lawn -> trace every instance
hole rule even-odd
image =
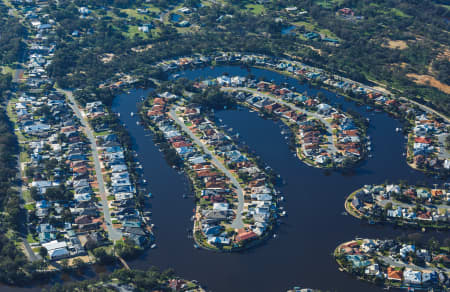
[[[244,6],[246,7],[246,9],[257,15],[259,15],[265,13],[266,11],[264,6],[260,4],[248,4]]]
[[[27,241],[30,243],[36,243],[38,242],[37,239],[34,238],[31,233],[28,233],[27,236]],[[37,253],[39,250],[38,248]]]
[[[402,11],[396,8],[392,8],[391,11],[392,12],[397,16],[402,17],[409,17],[409,15],[408,15]]]
[[[34,201],[29,190],[27,189],[28,190],[23,190],[22,194],[23,198],[25,201],[26,202],[32,202]],[[29,205],[25,205],[25,208],[29,210],[30,207],[26,207]],[[31,204],[33,204],[32,207],[33,208],[32,211],[34,208],[34,203]]]
[[[20,152],[20,162],[27,162],[29,160],[29,156],[25,149],[24,151]]]
[[[8,66],[1,66],[0,69],[1,67],[1,72],[4,74],[9,74],[13,75],[15,71],[14,69]]]
[[[135,26],[133,25],[128,27],[128,32],[124,32],[124,35],[129,38],[134,38],[135,34],[137,34],[141,37],[145,39],[148,38],[148,34],[140,31],[139,30],[138,26]]]
[[[325,8],[332,8],[335,4],[340,5],[345,2],[343,1],[345,0],[318,0],[320,1],[316,1],[316,5],[317,4]]]
[[[328,37],[338,39],[336,35],[328,29],[321,28],[317,26],[317,24],[305,21],[299,21],[297,22],[293,22],[292,24],[299,27],[304,26],[307,31],[311,31],[319,33],[324,35]]]
[[[125,13],[130,17],[136,18],[136,19],[148,21],[150,18],[151,17],[146,14],[142,14],[138,13],[136,9],[121,9],[121,12]]]

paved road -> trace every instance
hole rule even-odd
[[[264,93],[247,88],[243,87],[239,87],[227,88],[222,87],[221,89],[225,91],[242,91],[251,93],[260,96],[267,98],[284,105],[294,110],[300,111],[321,121],[327,128],[327,131],[331,134],[326,136],[328,140],[328,146],[332,153],[337,154],[338,150],[333,142],[332,131],[333,130],[330,123],[322,116],[316,113],[308,111],[302,108],[300,108],[290,103],[284,101],[280,99]]]
[[[401,261],[395,260],[389,257],[385,256],[380,256],[379,259],[390,266],[402,267],[409,268],[415,270],[430,270],[440,273],[438,272],[443,272],[447,274],[449,274],[450,273],[450,269],[447,268],[439,269],[438,268],[429,266],[425,267],[420,267],[416,265],[408,263],[405,263]]]
[[[206,154],[210,155],[213,162],[215,166],[223,172],[230,180],[236,189],[238,197],[238,207],[236,212],[236,216],[231,225],[232,228],[239,229],[244,227],[244,224],[242,220],[242,213],[244,205],[244,196],[242,188],[237,180],[231,173],[215,156],[188,127],[180,119],[176,113],[176,109],[172,108],[169,115],[179,126],[181,126],[182,130],[186,132],[195,143],[201,147]]]
[[[402,208],[410,209],[416,206],[415,204],[409,204],[401,202],[395,201],[389,198],[390,199],[383,200],[379,200],[378,202],[380,206],[384,207],[386,204],[391,203],[394,208],[396,208],[399,206]],[[435,208],[431,208],[430,205],[424,204],[420,204],[428,210],[433,210],[440,209],[447,210],[448,213],[450,210],[450,206],[442,204],[433,205]]]
[[[449,134],[447,133],[442,133],[444,134],[437,135],[439,143],[439,144],[443,146],[439,146],[439,148],[438,157],[442,159],[450,159],[450,153],[446,148],[446,139]]]
[[[32,249],[26,238],[22,238],[22,240],[25,251],[27,257],[30,262],[36,261],[42,259],[40,255],[36,255]]]
[[[408,99],[404,97],[400,97],[399,99],[410,102],[418,106],[423,110],[429,113],[432,113],[440,117],[446,121],[446,123],[450,123],[450,119],[445,115],[427,106],[412,100]]]
[[[61,90],[57,90],[65,94],[66,94],[71,103],[70,105],[74,111],[76,115],[80,120],[85,129],[86,135],[90,142],[95,169],[101,201],[102,208],[103,210],[104,218],[109,236],[109,239],[114,241],[122,239],[122,234],[120,230],[113,228],[108,203],[106,192],[105,184],[103,178],[96,142],[93,132],[86,118],[82,113],[78,107],[75,99],[71,91]]]

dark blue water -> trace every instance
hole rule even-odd
[[[288,214],[277,231],[278,237],[258,247],[241,253],[225,254],[215,253],[194,249],[192,239],[188,238],[187,230],[192,228],[193,201],[181,198],[188,188],[186,178],[167,165],[162,155],[154,145],[149,131],[136,124],[137,116],[131,117],[130,112],[136,112],[136,103],[147,92],[140,90],[135,90],[117,97],[112,110],[121,113],[121,118],[131,135],[151,191],[154,195],[153,204],[153,222],[157,227],[155,232],[158,248],[150,251],[140,259],[131,263],[133,267],[143,268],[155,265],[161,268],[174,268],[177,274],[188,279],[196,279],[213,291],[283,291],[295,285],[333,291],[358,292],[383,291],[379,287],[351,278],[347,273],[340,273],[331,253],[340,242],[351,240],[356,236],[375,238],[394,238],[409,231],[386,225],[369,225],[349,216],[342,215],[345,197],[354,190],[365,184],[383,183],[388,179],[394,181],[404,179],[413,184],[419,181],[431,181],[428,177],[407,167],[404,156],[405,140],[403,136],[394,129],[401,126],[398,121],[383,113],[369,113],[333,93],[299,84],[295,79],[291,79],[270,71],[254,69],[250,72],[239,67],[222,66],[224,67],[198,69],[183,72],[182,76],[192,79],[219,76],[226,72],[232,75],[244,75],[250,74],[280,83],[288,81],[289,87],[295,86],[298,92],[312,94],[322,92],[334,103],[343,105],[344,109],[351,108],[370,118],[371,122],[368,134],[372,139],[373,157],[366,160],[351,175],[325,171],[306,166],[293,155],[280,131],[280,123],[260,118],[257,114],[246,110],[221,111],[216,116],[241,135],[240,139],[248,145],[287,182],[280,189],[286,199],[284,206]]]

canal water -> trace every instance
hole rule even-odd
[[[281,123],[260,118],[257,113],[242,109],[217,112],[215,116],[235,132],[240,134],[240,140],[248,145],[283,178],[285,184],[279,188],[286,200],[283,205],[288,214],[277,229],[277,237],[247,251],[228,254],[216,253],[195,249],[188,232],[192,227],[191,217],[195,206],[193,200],[181,197],[188,191],[188,182],[185,176],[167,165],[162,154],[153,143],[150,131],[137,124],[138,117],[129,113],[137,111],[136,105],[149,92],[144,90],[133,90],[116,98],[113,107],[131,135],[138,158],[144,168],[144,176],[153,195],[152,208],[157,247],[131,263],[133,268],[144,268],[154,265],[162,269],[174,268],[177,274],[184,278],[197,280],[213,291],[283,291],[294,286],[308,287],[332,291],[358,292],[382,291],[380,288],[352,278],[347,274],[339,271],[332,255],[334,249],[339,243],[359,237],[380,238],[394,238],[409,231],[386,225],[369,225],[344,214],[344,200],[349,193],[365,184],[382,184],[388,179],[392,181],[405,180],[412,184],[422,181],[431,183],[433,180],[407,166],[404,155],[406,141],[402,134],[394,130],[401,126],[400,122],[383,113],[366,112],[364,107],[360,107],[331,92],[299,84],[297,80],[266,70],[240,68],[233,65],[184,71],[180,75],[192,79],[204,79],[225,74],[246,76],[250,73],[256,77],[274,81],[278,83],[287,82],[289,87],[295,86],[298,92],[312,94],[323,93],[334,104],[340,104],[345,109],[352,108],[370,119],[369,135],[372,142],[372,157],[365,160],[350,174],[317,169],[307,166],[293,156],[280,129]]]

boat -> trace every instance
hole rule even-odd
[[[136,121],[136,125],[139,125],[139,121]]]
[[[151,247],[152,249],[156,248],[156,244],[152,244]]]
[[[287,212],[285,211],[284,211],[280,213],[280,216],[287,216]]]
[[[149,198],[152,198],[153,194],[152,196],[152,193],[149,192],[148,195]]]
[[[277,236],[277,234],[273,234],[273,238],[276,238]]]
[[[192,246],[196,249],[198,249],[200,247],[196,244],[195,244]]]
[[[130,115],[132,118],[134,116],[134,112],[131,112]]]

